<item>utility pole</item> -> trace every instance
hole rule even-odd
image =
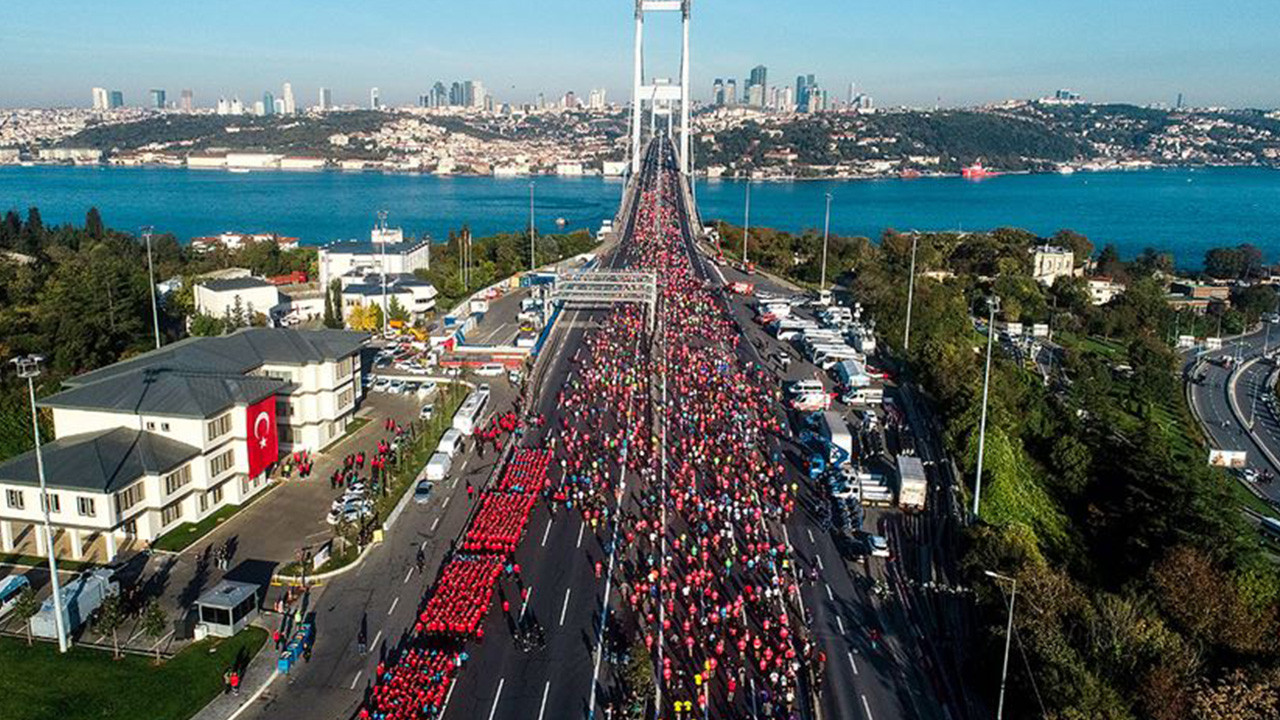
[[[748,175],[746,187],[745,212],[744,221],[743,238],[742,255],[743,271],[746,272],[747,264],[747,255],[749,228],[750,200],[750,194],[751,180],[750,175]]]
[[[60,652],[67,653],[68,643],[63,602],[55,554],[55,540],[50,522],[50,506],[42,455],[40,434],[34,388],[34,378],[40,375],[39,364],[45,359],[41,356],[33,354],[14,358],[10,361],[17,367],[18,377],[27,379],[32,416],[34,447],[40,491],[40,503],[42,511],[46,550],[51,581],[51,590],[54,601],[55,620]]]
[[[820,293],[826,290],[827,259],[828,255],[829,227],[831,203],[833,195],[828,191],[825,195],[825,212],[824,225],[823,244],[821,268]]]
[[[989,311],[988,338],[982,400],[977,468],[974,490],[973,513],[974,518],[979,517],[980,499],[985,446],[985,432],[987,419],[989,391],[991,372],[993,340],[996,331],[994,325],[994,318],[1000,303],[999,297],[994,295],[988,298]]]
[[[529,217],[530,255],[530,272],[534,271],[536,267],[535,260],[535,233],[534,210],[534,202],[535,182],[530,180],[529,187],[530,194]]]
[[[1011,586],[1006,633],[1006,639],[1000,686],[997,714],[996,719],[1002,720],[1003,709],[1010,651],[1010,643],[1013,630],[1013,615],[1016,598],[1016,589],[1017,579],[988,570],[983,573],[997,580],[1004,580],[1010,582]]]
[[[155,345],[156,349],[160,349],[161,345],[161,340],[158,322],[158,310],[151,242],[152,226],[143,226],[142,232],[146,245],[148,263],[150,294],[153,313],[153,321]]]
[[[915,271],[917,249],[919,236],[918,232],[912,232],[912,249],[910,267],[906,318],[905,321],[903,345],[905,350],[909,350],[910,331],[912,311]]]
[[[388,214],[386,210],[378,210],[379,226],[379,236],[381,252],[381,270],[380,274],[382,294],[382,326],[381,330],[384,340],[386,336],[389,310],[387,295],[387,276],[386,253],[386,219]]]

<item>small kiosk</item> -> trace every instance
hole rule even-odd
[[[259,612],[258,601],[259,586],[254,584],[234,581],[224,579],[200,596],[196,604],[199,615],[197,638],[207,635],[218,637],[231,637],[247,626],[257,617]]]

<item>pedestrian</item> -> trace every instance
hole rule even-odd
[[[229,683],[233,695],[238,696],[239,692],[241,679],[239,673],[234,669],[230,670]]]
[[[273,636],[274,646],[277,651],[281,650],[282,646],[283,634],[278,628],[274,631]]]

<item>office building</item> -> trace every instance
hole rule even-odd
[[[124,107],[124,99],[122,91],[118,90],[111,90],[109,96],[109,108],[114,109]]]
[[[282,88],[282,112],[286,115],[292,115],[296,113],[296,104],[291,83],[285,82]]]
[[[234,97],[230,104],[230,115],[243,115],[245,112],[245,108],[243,102],[238,97]]]
[[[746,88],[747,104],[756,107],[762,107],[765,105],[767,89],[767,68],[762,65],[758,65],[750,70],[749,77]]]
[[[321,87],[319,90],[319,100],[318,107],[322,112],[332,108],[331,88]]]
[[[451,84],[448,96],[448,106],[460,106],[464,104],[465,100],[465,92],[462,82],[454,81]]]
[[[264,101],[258,99],[253,106],[253,114],[260,117],[268,114],[268,112]]]
[[[595,111],[604,110],[606,106],[606,90],[602,88],[598,89],[593,89],[589,92],[588,105],[588,109]]]
[[[437,80],[432,87],[431,92],[431,107],[442,107],[448,104],[449,96],[449,92],[443,82]]]
[[[475,81],[470,81],[469,106],[478,109],[484,109],[487,96],[486,90],[482,81],[477,80]]]
[[[273,114],[278,115],[285,115],[285,101],[281,98],[276,98],[274,101],[274,105]]]
[[[193,91],[190,89],[182,89],[180,96],[180,109],[185,112],[192,112],[194,109],[194,100]]]
[[[166,91],[163,89],[150,89],[151,104],[153,108],[162,109],[166,107]]]
[[[343,434],[355,414],[361,386],[359,353],[368,335],[338,330],[306,331],[248,327],[226,336],[189,338],[65,381],[62,390],[37,403],[51,414],[55,439],[42,445],[43,472],[49,489],[49,507],[56,553],[80,560],[89,548],[113,561],[122,545],[140,547],[180,525],[202,521],[226,506],[241,504],[266,489],[272,468],[280,456],[295,449],[317,450]],[[10,553],[33,538],[37,553],[47,552],[34,451],[0,462],[0,551]]]
[[[747,87],[747,92],[746,105],[753,107],[763,107],[765,103],[764,93],[765,89],[765,85],[754,84]]]
[[[261,103],[264,110],[258,113],[260,115],[273,115],[276,111],[276,101],[273,95],[270,91],[264,91]]]
[[[318,264],[320,287],[328,287],[331,281],[347,275],[360,276],[385,272],[390,275],[410,275],[416,270],[429,268],[430,238],[405,241],[403,235],[393,236],[387,241],[381,241],[381,237],[375,229],[369,242],[349,241],[336,241],[323,246],[318,251]]]
[[[724,81],[720,78],[716,78],[713,83],[712,104],[716,106],[720,106],[724,105]]]
[[[379,93],[379,89],[376,87],[372,87],[370,91],[370,99],[369,103],[370,109],[376,110],[381,108],[382,106]]]
[[[105,110],[109,108],[109,95],[105,88],[96,87],[92,89],[93,110]]]
[[[728,106],[736,105],[738,100],[736,93],[737,93],[737,85],[735,79],[727,79],[724,84],[724,104]]]

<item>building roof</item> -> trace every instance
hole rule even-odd
[[[197,604],[201,606],[228,609],[233,609],[246,599],[257,594],[260,586],[254,584],[224,579],[198,597]]]
[[[64,437],[42,445],[41,450],[47,484],[52,487],[111,493],[124,488],[145,475],[158,475],[168,472],[201,453],[200,449],[155,433],[124,428],[114,428]],[[29,451],[0,464],[0,482],[38,486],[39,482],[34,451]]]
[[[145,415],[209,418],[235,405],[252,404],[287,388],[289,383],[275,378],[229,374],[204,374],[160,367],[151,367],[113,377],[106,381],[94,382],[73,387],[45,398],[38,403],[44,407],[70,409],[89,409]]]
[[[321,247],[319,252],[340,254],[363,255],[381,255],[384,251],[388,255],[399,255],[408,254],[430,245],[430,238],[424,238],[417,241],[408,241],[397,243],[387,243],[349,240],[345,241],[334,241]]]
[[[252,277],[240,277],[238,278],[218,279],[210,280],[200,283],[207,289],[214,292],[222,292],[275,287],[274,285],[260,278]]]

